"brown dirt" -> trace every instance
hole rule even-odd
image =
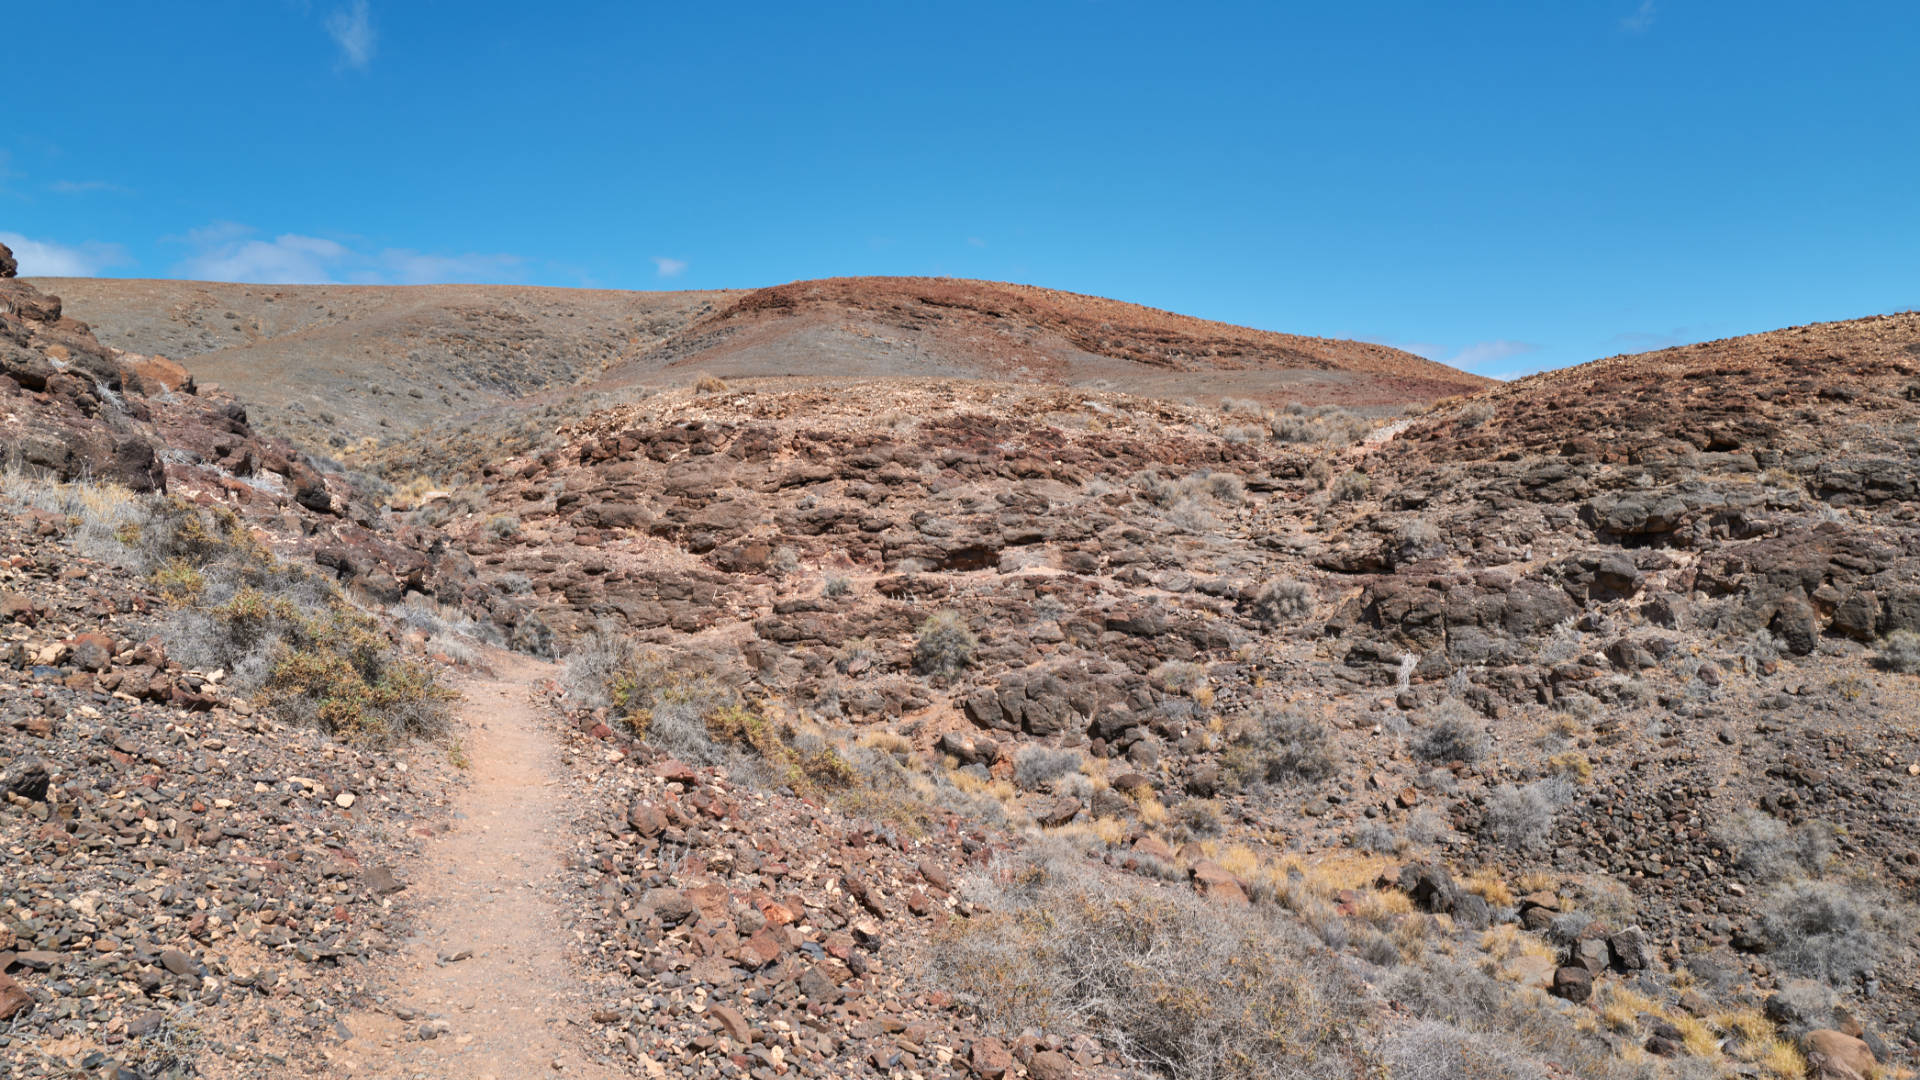
[[[394,966],[389,1009],[348,1019],[354,1039],[342,1050],[341,1071],[355,1077],[442,1075],[505,1080],[556,1072],[572,1077],[612,1076],[581,1050],[578,1025],[585,1024],[590,983],[568,965],[569,949],[555,904],[562,867],[556,844],[564,833],[555,778],[562,775],[549,737],[528,697],[531,684],[557,674],[554,666],[509,653],[494,653],[497,675],[465,682],[464,733],[457,745],[470,761],[469,784],[457,795],[454,827],[412,868],[408,898],[422,908],[426,929]],[[430,1040],[418,1036],[442,1023],[446,1028]]]

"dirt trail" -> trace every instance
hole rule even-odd
[[[406,900],[419,907],[423,932],[398,961],[387,1011],[363,1014],[347,1021],[354,1036],[337,1062],[343,1075],[372,1078],[425,1076],[504,1080],[534,1076],[607,1077],[625,1075],[585,1057],[582,1036],[589,1026],[583,981],[568,967],[569,948],[555,904],[560,806],[553,779],[564,775],[528,693],[532,682],[556,674],[553,666],[502,652],[491,658],[498,674],[465,682],[461,740],[470,762],[469,785],[455,795],[453,829],[430,847],[425,859],[405,870]]]

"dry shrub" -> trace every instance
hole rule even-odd
[[[730,389],[729,385],[723,380],[709,373],[700,373],[696,378],[693,384],[694,391],[699,394],[727,393]]]
[[[1232,744],[1222,759],[1227,772],[1241,787],[1260,788],[1270,785],[1287,786],[1322,781],[1337,774],[1340,763],[1325,724],[1290,710],[1266,709],[1253,715],[1236,731]]]
[[[942,611],[934,614],[924,621],[920,627],[914,653],[915,668],[920,674],[939,679],[950,679],[970,665],[978,642],[961,615],[953,611]]]
[[[1489,794],[1485,828],[1490,838],[1516,851],[1536,853],[1549,847],[1556,811],[1571,798],[1572,784],[1559,776],[1525,785],[1503,785]]]
[[[1486,753],[1487,737],[1482,725],[1471,711],[1457,700],[1448,698],[1433,709],[1427,725],[1419,730],[1409,744],[1409,749],[1419,759],[1432,762],[1476,762]]]
[[[1814,881],[1785,884],[1768,895],[1763,906],[1761,931],[1772,947],[1772,958],[1781,968],[1798,975],[1820,979],[1836,987],[1851,984],[1855,978],[1873,974],[1887,940],[1886,930],[1894,911],[1857,894],[1836,881]]]
[[[1038,791],[1064,776],[1078,772],[1085,760],[1080,751],[1072,749],[1058,749],[1041,746],[1028,746],[1016,752],[1014,780],[1017,786],[1026,791]]]
[[[1792,827],[1756,808],[1744,808],[1725,820],[1717,831],[1717,836],[1733,852],[1736,865],[1760,881],[1775,881],[1790,877],[1818,876],[1832,853],[1832,829],[1823,822],[1807,821]]]
[[[1269,908],[1229,910],[1187,893],[1103,876],[1068,849],[1046,846],[998,862],[968,886],[969,895],[991,913],[952,922],[934,941],[931,976],[976,1010],[991,1029],[1014,1036],[1027,1029],[1082,1029],[1095,1033],[1129,1060],[1177,1080],[1355,1076],[1369,1068],[1361,1027],[1365,989],[1317,944]]]
[[[1256,623],[1264,627],[1277,627],[1310,614],[1313,606],[1311,594],[1307,586],[1296,580],[1283,578],[1267,582],[1254,595],[1249,604],[1249,613]]]
[[[1910,630],[1894,630],[1881,641],[1876,659],[1879,666],[1888,671],[1904,674],[1920,674],[1920,633]]]

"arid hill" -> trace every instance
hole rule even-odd
[[[657,293],[471,285],[397,286],[287,286],[153,280],[36,278],[34,283],[85,313],[93,331],[108,345],[185,362],[201,382],[219,385],[246,401],[261,427],[329,453],[365,438],[393,439],[448,417],[479,413],[548,389],[569,387],[643,357],[669,335],[734,295],[709,292]]]
[[[845,377],[934,376],[1093,387],[1161,397],[1241,395],[1273,404],[1403,405],[1478,390],[1490,381],[1378,344],[1275,333],[1198,319],[1119,301],[1023,285],[957,279],[877,277],[805,281],[749,292],[697,320],[662,345],[647,365],[712,372],[723,377],[795,375]]]
[[[288,291],[151,283],[152,295],[220,296],[216,331],[163,314],[143,324],[0,280],[0,663],[0,1065],[22,1075],[626,1075],[1216,1080],[1222,1076],[1840,1080],[1905,1074],[1920,1046],[1920,468],[1920,315],[1868,318],[1609,360],[1382,415],[1365,396],[1422,403],[1473,381],[1386,349],[1230,329],[1087,298],[971,282],[820,282],[704,298],[436,290]],[[374,410],[334,416],[383,434],[337,455],[256,430],[246,402],[204,386],[205,373],[102,341],[222,342],[256,310],[315,304],[249,349],[355,347],[326,378],[378,384],[379,355],[483,293],[468,338],[426,348]],[[496,359],[504,383],[455,407],[426,393],[476,355]],[[1263,404],[1257,386],[1349,393],[1355,407]],[[294,362],[278,401],[312,400]]]
[[[1126,303],[1026,286],[950,279],[853,278],[803,282],[747,292],[652,293],[500,286],[267,286],[119,279],[45,279],[39,283],[86,313],[94,330],[107,345],[167,356],[244,399],[263,428],[335,452],[370,436],[385,444],[439,423],[498,420],[520,402],[577,414],[581,392],[614,399],[635,389],[684,385],[703,371],[724,378],[950,378],[1068,385],[1169,398],[1237,396],[1275,405],[1291,401],[1389,409],[1480,389],[1491,382],[1381,345],[1281,334],[1195,319]]]

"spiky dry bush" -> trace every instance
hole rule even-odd
[[[1078,772],[1085,759],[1079,750],[1039,746],[1023,747],[1015,756],[1015,770],[1014,779],[1017,786],[1026,791],[1038,791],[1064,776]]]
[[[920,626],[914,652],[914,664],[918,673],[940,679],[951,679],[971,664],[978,641],[959,612],[947,610],[930,615]]]
[[[730,389],[729,385],[722,379],[709,373],[701,373],[696,376],[693,386],[694,391],[698,394],[727,393]]]
[[[978,1012],[989,1028],[1012,1036],[1028,1029],[1081,1029],[1095,1033],[1131,1062],[1176,1079],[1348,1077],[1367,1073],[1372,1065],[1361,1026],[1366,989],[1319,945],[1271,908],[1233,909],[1207,903],[1188,892],[1103,876],[1066,847],[1045,845],[1001,860],[968,886],[968,896],[991,912],[951,923],[934,941],[930,975]]]
[[[1849,985],[1855,978],[1873,974],[1888,939],[1887,931],[1899,912],[1896,908],[1879,904],[1836,881],[1807,881],[1781,885],[1764,900],[1761,929],[1772,948],[1771,957],[1784,970],[1836,986]]]
[[[1431,710],[1427,725],[1418,730],[1408,746],[1416,757],[1422,760],[1441,763],[1455,761],[1470,763],[1478,761],[1486,753],[1487,737],[1483,726],[1471,711],[1456,699],[1448,698]]]
[[[1775,881],[1790,877],[1819,876],[1832,852],[1832,828],[1821,821],[1807,821],[1791,827],[1759,809],[1746,808],[1726,818],[1715,834],[1734,854],[1735,864],[1758,880]]]
[[[1571,798],[1572,784],[1563,778],[1554,777],[1523,785],[1504,785],[1489,793],[1485,829],[1489,838],[1516,851],[1533,852],[1545,850],[1550,844],[1556,812]]]
[[[1289,709],[1263,709],[1246,719],[1237,729],[1222,762],[1227,772],[1241,787],[1260,788],[1272,785],[1294,785],[1324,780],[1338,774],[1339,762],[1327,725]]]
[[[1269,420],[1269,429],[1276,442],[1296,444],[1318,443],[1334,446],[1342,446],[1363,439],[1373,426],[1373,422],[1338,407],[1329,405],[1309,408],[1294,402]]]
[[[1885,670],[1905,674],[1920,674],[1920,633],[1905,629],[1893,631],[1881,641],[1876,661]]]
[[[1304,617],[1312,612],[1312,594],[1305,584],[1289,578],[1279,578],[1267,582],[1254,594],[1248,605],[1249,613],[1256,623],[1269,628],[1277,627]]]

